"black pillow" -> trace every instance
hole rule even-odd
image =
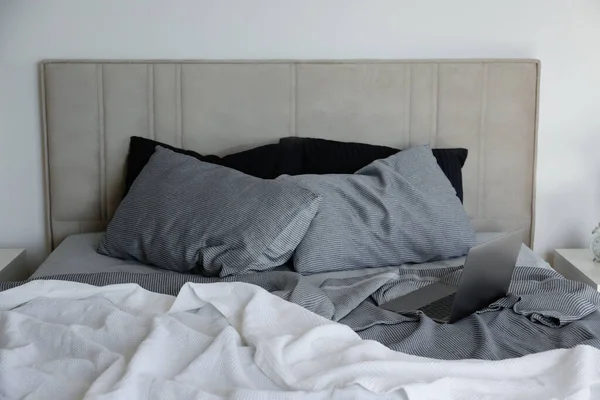
[[[280,139],[284,155],[286,174],[292,175],[315,174],[352,174],[375,160],[386,158],[401,150],[389,147],[360,143],[344,142],[322,139],[294,137],[287,137]],[[463,148],[453,148],[451,149],[432,149],[433,154],[442,170],[456,191],[458,198],[463,201],[462,168],[467,158],[468,150]]]
[[[288,137],[280,139],[279,143],[266,145],[221,157],[214,155],[202,155],[196,152],[175,147],[142,137],[131,136],[127,164],[124,196],[128,193],[129,189],[154,152],[157,145],[179,153],[194,157],[202,161],[224,166],[264,179],[274,179],[280,175],[329,174],[333,173],[344,174],[352,174],[375,160],[389,157],[401,150],[384,146],[310,138]],[[462,174],[461,170],[467,158],[468,149],[456,148],[454,149],[432,149],[433,153],[439,165],[455,189],[460,200],[463,201]]]
[[[125,181],[125,189],[124,196],[127,194],[131,186],[150,158],[154,153],[157,145],[171,150],[175,152],[193,157],[202,161],[224,166],[240,171],[253,176],[265,179],[273,179],[286,172],[282,172],[283,168],[281,165],[281,155],[280,144],[271,144],[232,154],[222,157],[214,155],[202,155],[193,151],[174,147],[160,142],[141,137],[131,136],[129,150],[127,161],[127,169]]]

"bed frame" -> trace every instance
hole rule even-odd
[[[465,147],[470,151],[464,170],[464,205],[477,231],[525,230],[525,242],[530,245],[533,237],[537,119],[540,64],[534,60],[446,60],[326,61],[111,61],[49,60],[40,65],[46,189],[48,247],[53,249],[69,234],[103,230],[117,207],[122,194],[126,157],[130,135],[142,136],[205,153],[223,154],[275,141],[284,136],[320,137],[337,140],[366,142],[403,148],[427,143],[434,147]]]

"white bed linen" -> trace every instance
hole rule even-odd
[[[462,360],[444,361],[411,356],[390,350],[377,342],[362,340],[347,326],[329,321],[297,305],[285,301],[256,286],[242,283],[186,284],[176,298],[146,291],[131,283],[99,287],[77,283],[48,280],[32,282],[0,293],[0,398],[56,399],[215,398],[255,399],[268,398],[368,398],[373,397],[423,399],[466,399],[477,398],[502,399],[597,398],[600,393],[600,350],[587,346],[552,351],[501,361]]]
[[[117,272],[154,273],[158,272],[173,273],[168,271],[143,264],[135,261],[112,258],[98,254],[95,249],[104,232],[72,235],[66,238],[58,247],[40,266],[32,276],[39,277],[61,274],[105,272]],[[360,276],[397,269],[399,267],[384,267],[382,268],[375,268],[317,274],[309,276],[311,283],[318,284],[327,278],[342,278]],[[548,264],[524,244],[519,255],[518,265],[526,265],[550,268]],[[418,264],[417,268],[437,268],[451,266],[458,266],[464,264],[464,256],[454,259],[429,263]],[[502,233],[477,233],[477,243],[487,242]]]

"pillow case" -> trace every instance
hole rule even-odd
[[[294,267],[301,275],[333,271],[400,265],[406,263],[418,263],[455,257],[463,255],[475,244],[475,235],[468,217],[453,188],[437,164],[429,147],[421,146],[399,152],[383,160],[378,160],[359,170],[353,175],[321,175],[283,176],[276,180],[293,182],[323,196],[319,210],[293,256]]]
[[[398,149],[382,146],[360,143],[344,142],[322,139],[294,137],[288,137],[280,139],[285,162],[285,169],[293,172],[284,172],[290,175],[311,174],[351,174],[363,167],[378,159],[386,158],[401,151]],[[468,150],[463,148],[453,148],[449,149],[436,149],[432,150],[438,164],[456,191],[456,194],[462,202],[463,198],[462,169],[467,158]]]
[[[157,146],[169,149],[175,152],[188,155],[202,161],[224,166],[240,171],[253,176],[265,179],[273,179],[281,175],[281,153],[279,144],[270,144],[247,150],[222,157],[214,155],[202,155],[196,152],[175,147],[170,145],[145,138],[134,136],[130,138],[129,152],[127,158],[127,168],[125,180],[125,186],[124,197],[126,196],[134,181],[153,155]]]
[[[159,146],[131,187],[128,195],[123,199],[98,246],[98,253],[121,259],[132,259],[166,269],[182,272],[194,270],[206,276],[224,276],[268,269],[285,263],[290,257],[305,233],[319,206],[320,196],[291,182],[259,179],[229,168],[197,160],[191,157]]]

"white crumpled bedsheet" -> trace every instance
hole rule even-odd
[[[147,291],[132,283],[100,287],[61,281],[35,281],[0,293],[0,399],[208,399],[231,398],[239,399],[354,398],[467,399],[473,398],[506,399],[595,398],[600,396],[600,351],[587,345],[565,350],[555,350],[503,361],[443,361],[412,356],[390,350],[377,342],[362,340],[347,326],[327,320],[297,305],[285,301],[256,286],[240,283],[186,284],[176,298]]]

